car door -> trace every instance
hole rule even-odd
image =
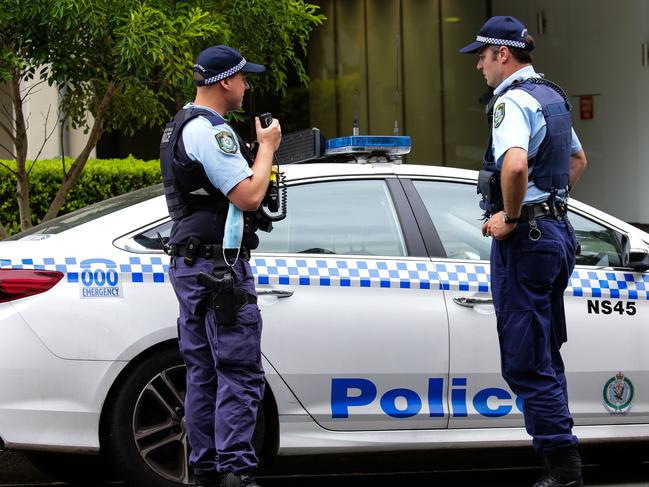
[[[648,379],[649,362],[647,348],[649,333],[641,317],[649,311],[644,288],[649,279],[649,275],[617,268],[621,262],[620,239],[615,230],[585,214],[571,211],[571,219],[582,249],[565,296],[569,341],[561,348],[568,376],[570,408],[577,425],[628,423],[646,421],[648,409],[647,397],[640,388]],[[444,266],[449,272],[449,281],[445,285],[445,300],[449,314],[450,364],[450,428],[508,427],[522,425],[522,406],[501,377],[495,314],[488,285],[490,240],[481,235],[481,217],[473,182],[429,180],[414,180],[412,184],[417,193],[410,200],[420,199],[434,225],[434,238],[441,242],[445,254],[432,258],[436,266]]]
[[[330,430],[381,430],[445,428],[448,422],[443,408],[446,400],[444,387],[448,371],[448,324],[442,291],[432,285],[432,269],[408,203],[396,178],[371,177],[362,179],[310,180],[289,186],[289,216],[276,224],[272,234],[260,234],[261,244],[251,257],[264,324],[262,352],[318,424]]]
[[[438,270],[440,277],[440,287],[444,289],[445,301],[449,318],[449,371],[448,394],[449,428],[470,428],[499,425],[506,426],[521,425],[522,416],[515,397],[501,377],[495,315],[489,287],[489,268],[490,240],[481,235],[481,212],[477,205],[475,183],[466,181],[414,179],[402,181],[418,218],[426,241],[437,241],[441,243],[441,252],[434,253],[431,248],[431,262]]]
[[[649,272],[639,272],[623,266],[621,233],[606,221],[574,208],[569,215],[581,248],[576,267],[565,295],[565,301],[569,341],[564,345],[563,353],[569,375],[570,405],[577,425],[643,423],[649,421],[649,397],[646,386],[649,382],[649,329],[646,325],[649,314],[648,290],[649,286]]]

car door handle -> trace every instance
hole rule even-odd
[[[468,307],[472,308],[478,305],[493,305],[493,298],[467,297],[454,297],[453,301],[457,304],[464,307]]]
[[[286,290],[274,289],[261,289],[257,291],[257,295],[267,295],[274,296],[278,298],[286,298],[290,297],[295,293],[291,290]]]

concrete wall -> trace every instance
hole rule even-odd
[[[60,157],[64,146],[66,157],[77,157],[87,142],[87,135],[83,133],[83,129],[63,128],[63,139],[61,132],[62,128],[59,119],[59,94],[57,88],[36,80],[31,80],[23,83],[21,88],[25,94],[29,93],[23,106],[28,125],[28,159],[50,159]],[[12,103],[9,97],[9,88],[5,84],[0,91],[0,106],[13,113]],[[0,143],[9,148],[14,149],[7,135],[0,129]],[[0,159],[12,159],[13,155],[0,147]],[[0,118],[6,125],[11,123],[1,110]],[[92,123],[93,118],[89,115],[88,123]],[[93,150],[90,157],[95,157],[96,152]]]

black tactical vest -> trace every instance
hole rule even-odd
[[[520,89],[525,91],[537,100],[541,106],[543,116],[546,122],[546,133],[536,155],[528,160],[529,178],[540,189],[553,195],[558,191],[567,189],[569,182],[572,131],[572,126],[570,114],[570,105],[564,92],[559,86],[548,80],[541,78],[528,78],[528,79],[514,83],[497,96],[499,97],[511,89]],[[497,97],[489,103],[487,113],[490,126],[490,135],[482,166],[486,171],[494,173],[500,187],[499,176],[499,170],[494,159],[492,137],[492,113]],[[481,208],[488,214],[492,214],[502,209],[502,195],[499,200],[495,197],[492,204],[484,198],[480,203]]]
[[[207,109],[198,107],[188,107],[178,112],[171,122],[166,125],[160,145],[160,164],[168,209],[173,222],[169,244],[180,245],[186,244],[190,236],[198,238],[201,243],[218,244],[222,243],[229,202],[228,198],[217,188],[212,185],[201,163],[190,159],[185,150],[181,135],[183,127],[191,120],[198,116],[202,116],[209,120],[214,126],[226,123],[222,117]],[[240,150],[250,167],[253,159],[242,139],[237,135]],[[255,248],[252,242],[257,241],[256,235],[244,235],[244,246]]]

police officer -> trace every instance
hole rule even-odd
[[[493,237],[491,256],[491,281],[500,345],[502,374],[514,393],[522,398],[526,429],[533,438],[533,446],[544,458],[545,467],[536,487],[583,486],[577,439],[572,433],[573,422],[568,406],[567,387],[560,347],[567,340],[563,296],[574,267],[577,243],[566,213],[567,194],[580,177],[586,165],[586,158],[571,124],[570,106],[563,90],[537,73],[532,66],[533,39],[519,20],[509,16],[497,16],[489,19],[481,28],[475,40],[459,52],[478,54],[477,68],[495,92],[487,108],[491,131],[479,182],[485,219],[482,229],[484,235]]]
[[[166,127],[161,142],[161,167],[169,212],[173,222],[169,243],[171,257],[170,278],[179,302],[178,330],[180,351],[187,368],[187,390],[185,400],[185,425],[191,449],[189,461],[199,486],[219,487],[258,486],[250,474],[258,462],[252,443],[259,403],[264,393],[264,373],[262,368],[260,346],[262,320],[257,306],[253,275],[248,261],[249,253],[258,243],[252,216],[259,207],[268,187],[273,156],[280,142],[282,132],[276,119],[266,128],[262,128],[259,119],[255,119],[258,149],[255,155],[249,153],[247,146],[223,118],[226,113],[241,107],[245,91],[250,88],[245,75],[265,71],[264,66],[247,62],[239,52],[227,46],[217,45],[204,50],[197,56],[193,70],[197,89],[195,101],[185,106]],[[200,273],[213,274],[216,268],[234,275],[233,284],[243,298],[233,323],[220,323],[210,305],[213,290],[198,282]],[[246,224],[241,249],[225,263],[222,245],[229,202],[246,212]]]

